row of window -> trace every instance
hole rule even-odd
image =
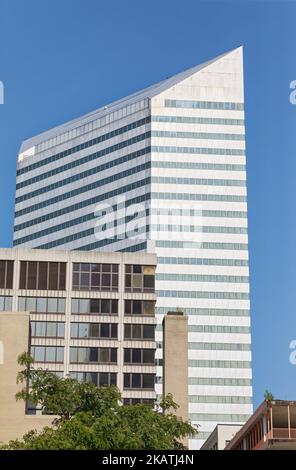
[[[117,188],[107,193],[101,194],[91,198],[72,205],[41,216],[18,225],[17,228],[21,229],[47,221],[74,211],[94,204],[110,198],[144,186],[150,184],[150,178],[145,178],[145,179],[132,183],[123,187]],[[241,202],[246,202],[246,196],[234,195],[199,194],[181,193],[176,193],[172,192],[166,193],[151,193],[151,197],[155,199],[167,200],[168,199],[185,200],[208,201]],[[69,237],[63,237],[62,239],[42,245],[43,248],[52,248],[62,243],[69,241]],[[104,246],[108,243],[114,243],[104,240],[95,242],[96,247]],[[62,230],[62,223],[51,230]],[[84,221],[80,218],[74,219],[75,224]],[[140,196],[145,199],[149,199],[150,193]],[[70,221],[68,221],[66,227],[71,226]],[[19,243],[15,239],[14,244]],[[34,237],[35,233],[31,236]],[[131,201],[127,201],[128,204]]]
[[[226,110],[244,110],[244,104],[239,102],[225,102],[207,101],[185,100],[181,100],[165,99],[165,107],[182,108],[203,109]]]
[[[182,308],[182,311],[188,316],[192,315],[213,316],[247,317],[250,315],[250,311],[247,309],[228,309],[198,308]],[[164,315],[169,311],[170,307],[157,307],[157,313]]]
[[[72,304],[72,314],[85,315],[118,315],[118,299],[72,299],[71,306]],[[18,297],[18,311],[28,311],[34,313],[44,313],[65,314],[65,298],[28,297]],[[154,316],[155,306],[155,301],[131,300],[125,300],[125,306],[124,315],[141,315]],[[12,308],[12,296],[0,296],[0,311],[10,311]]]
[[[248,250],[248,243],[234,243],[212,242],[199,242],[189,241],[157,240],[156,243],[156,247],[171,248],[184,248],[189,249],[193,248],[204,249],[210,249],[219,250],[223,249],[228,250]]]
[[[184,192],[180,193],[174,192],[151,192],[151,199],[168,200],[181,200],[188,201],[186,200],[202,201],[206,201],[229,202],[247,202],[246,196],[237,195],[221,194],[222,195],[216,194],[204,194],[188,193]]]
[[[155,401],[154,399],[140,398],[124,398],[123,401],[123,405],[133,405],[142,404],[154,407],[155,403]]]
[[[47,221],[51,220],[56,218],[76,211],[85,207],[88,207],[113,197],[121,195],[133,190],[138,189],[145,186],[150,184],[151,177],[148,177],[141,180],[136,181],[122,187],[118,187],[108,192],[94,196],[89,199],[81,201],[71,205],[54,211],[38,217],[29,221],[30,225],[35,225]],[[52,248],[59,245],[71,240],[71,237],[64,237],[55,241],[42,245],[42,248]],[[96,242],[99,246],[103,246],[111,242],[104,240],[100,240],[102,241]],[[35,211],[40,207],[31,209]]]
[[[50,156],[39,161],[26,166],[17,170],[17,176],[27,173],[38,168],[49,164],[57,161],[82,150],[98,144],[136,128],[140,127],[150,122],[150,116],[139,120],[114,130],[90,140],[77,145],[71,148],[66,150]],[[85,163],[85,160],[75,160],[80,164]],[[113,146],[103,150],[108,150],[115,146]],[[20,186],[17,186],[17,190]],[[110,153],[110,151],[107,152]]]
[[[150,152],[150,147],[146,147],[142,149],[134,152],[132,152],[118,158],[110,160],[102,164],[72,175],[68,177],[37,189],[17,197],[16,200],[16,204],[50,191],[53,191],[59,188],[80,180],[80,179],[84,179],[103,171],[131,161]],[[29,179],[19,184],[22,187],[34,184],[38,181],[46,179],[78,165],[72,162],[60,167],[56,168],[47,172]]]
[[[104,363],[117,364],[117,348],[109,348],[87,347],[70,347],[70,363]]]
[[[92,220],[98,216],[93,209],[90,213],[74,219],[65,221],[66,222],[49,227],[46,234],[54,233],[53,232],[61,230],[72,227],[74,225]],[[129,207],[134,204],[138,204],[146,201],[150,199],[150,195],[151,194],[147,193],[130,199],[125,200],[121,203],[114,205],[113,208],[115,210],[119,210],[125,208],[125,209]],[[41,216],[36,219],[32,219],[14,226],[14,232],[16,232],[32,226],[38,224],[42,223],[43,220]]]
[[[188,377],[188,385],[195,385],[218,386],[227,386],[240,387],[244,386],[248,387],[252,387],[252,380],[244,378],[232,378],[202,377]],[[155,379],[155,383],[159,384],[163,384],[163,378],[158,376]]]
[[[118,323],[77,323],[71,322],[71,338],[99,338],[118,339]],[[59,322],[31,321],[31,335],[34,337],[43,337],[64,338],[65,334],[65,322]],[[124,324],[124,339],[131,340],[154,340],[155,334],[155,325],[130,324]]]
[[[124,351],[124,364],[147,364],[154,365],[155,361],[155,350],[153,349],[128,348],[127,348],[125,348]]]
[[[149,230],[149,225],[146,225],[139,228],[134,228],[134,225],[132,223],[132,230],[128,232],[124,232],[118,235],[114,238],[107,237],[97,242],[93,242],[87,245],[78,247],[81,250],[85,250],[89,251],[93,246],[97,248],[100,247],[112,244],[116,242],[121,241],[125,239],[129,239],[131,237],[135,237],[135,233],[138,237],[136,238],[145,239],[145,237],[139,237],[140,233],[146,234]],[[52,245],[56,246],[86,237],[95,236],[92,238],[96,238],[96,233],[97,233],[95,228],[91,228],[89,229],[75,233],[71,235],[40,246],[37,248],[48,249],[48,246],[52,247]],[[100,233],[99,236],[100,239]]]
[[[180,216],[201,217],[216,217],[243,218],[247,218],[247,211],[236,211],[214,210],[195,209],[173,208],[168,209],[164,208],[156,208],[149,211],[153,215],[160,215],[175,216],[182,217]]]
[[[132,245],[120,250],[116,250],[119,252],[131,252],[146,251],[147,247],[147,242],[143,242],[135,245]]]
[[[66,263],[56,262],[44,262],[39,261],[35,262],[31,261],[21,261],[20,270],[20,289],[47,290],[65,290],[66,276]]]
[[[64,347],[54,346],[31,346],[31,354],[35,362],[47,362],[62,363],[64,360]]]
[[[63,322],[50,322],[36,321],[32,321],[30,322],[31,328],[31,335],[34,337],[43,337],[64,338],[65,334],[65,323]]]
[[[154,390],[155,376],[154,374],[136,373],[124,373],[124,389],[143,389]]]
[[[189,360],[189,367],[206,368],[233,368],[237,369],[242,368],[247,368],[247,369],[251,368],[251,362],[247,361],[240,361],[220,360]]]
[[[74,372],[70,372],[70,377],[74,378],[80,381],[89,381],[100,387],[104,386],[117,385],[117,373],[89,372],[76,372],[72,371]],[[154,390],[155,376],[154,374],[127,373],[126,373],[124,373],[124,389],[147,389]],[[124,404],[136,404],[136,402],[131,402],[130,399],[125,399]],[[145,403],[150,404],[150,399],[149,402],[141,401],[141,403]],[[151,402],[155,402],[152,399]]]
[[[25,311],[43,313],[54,313],[59,314],[57,313],[64,314],[65,312],[65,298],[61,298],[31,297],[18,297],[18,311]]]
[[[72,314],[85,314],[83,315],[91,314],[118,315],[118,300],[104,299],[72,299]],[[125,306],[124,315],[147,315],[154,316],[155,302],[151,301],[135,300],[125,300]]]
[[[155,302],[150,301],[136,300],[125,300],[125,315],[143,315],[154,316],[155,308]]]
[[[75,189],[73,189],[68,192],[64,192],[57,196],[51,198],[47,198],[42,201],[31,206],[27,206],[25,209],[15,212],[18,214],[22,212],[28,213],[47,206],[55,204],[59,202],[87,192],[92,191],[100,187],[127,177],[136,173],[139,173],[143,171],[151,168],[151,163],[148,161],[137,166],[128,168],[128,169],[104,178],[99,179],[93,182],[83,186],[82,185]]]
[[[117,339],[118,335],[118,323],[71,323],[71,338],[104,338]]]
[[[84,186],[79,186],[79,187],[68,192],[65,192],[57,196],[51,198],[47,198],[40,202],[27,207],[16,212],[16,217],[23,215],[28,213],[54,204],[58,202],[66,200],[73,197],[95,189],[108,184],[119,180],[128,176],[145,170],[146,169],[150,169],[151,165],[149,161],[143,164],[133,167],[121,172],[102,179],[98,179],[97,181],[88,184]],[[130,140],[138,141],[148,137],[148,133]],[[113,147],[118,147],[118,144]],[[130,141],[125,141],[128,142],[130,145]]]
[[[150,226],[152,231],[158,231],[156,232],[165,231],[173,232],[196,233],[220,233],[241,234],[247,234],[248,232],[247,227],[239,227],[217,226],[200,226],[186,225],[182,224],[178,225],[168,224],[153,224]]]
[[[117,384],[117,375],[116,373],[108,372],[79,372],[71,371],[69,374],[71,378],[73,378],[81,382],[84,381],[90,382],[94,384],[99,387],[110,386],[114,385],[115,387]]]
[[[199,282],[211,282],[234,283],[249,283],[249,277],[247,276],[218,275],[194,274],[186,274],[164,273],[160,273],[156,275],[156,280],[166,281]]]
[[[155,282],[155,266],[130,265],[125,265],[125,292],[154,292]]]
[[[95,263],[97,264],[83,263],[73,263],[73,279],[72,286],[73,290],[98,291],[118,291],[118,264],[103,264]]]
[[[248,396],[217,396],[211,395],[203,396],[193,395],[189,395],[189,403],[205,403],[226,404],[252,404],[252,397]]]
[[[217,333],[232,333],[245,334],[249,334],[251,330],[250,327],[243,326],[239,326],[217,325],[208,325],[204,324],[200,325],[195,325],[189,324],[188,329],[189,332],[196,332]],[[162,327],[159,323],[156,327],[156,331],[162,331]],[[167,307],[166,312],[168,312],[169,308],[168,309]]]
[[[148,104],[146,99],[144,99],[123,107],[113,112],[109,112],[104,115],[100,118],[93,120],[68,131],[64,133],[58,135],[52,138],[37,144],[37,153],[41,152],[51,147],[55,146],[79,136],[83,134],[88,133],[106,125],[112,122],[139,111],[146,108]]]
[[[154,340],[155,338],[155,326],[153,325],[141,324],[125,324],[124,327],[124,339],[137,340],[142,340],[140,339],[149,340]]]
[[[250,327],[244,326],[212,325],[190,325],[190,331],[193,332],[215,333],[232,333],[245,334],[249,334],[251,330]]]
[[[250,351],[251,349],[251,345],[249,344],[235,343],[213,343],[195,342],[193,343],[189,342],[188,345],[188,349],[195,350],[209,350],[230,351]]]
[[[246,180],[230,179],[221,179],[199,178],[173,177],[159,177],[155,176],[150,179],[152,183],[162,184],[185,185],[183,184],[192,185],[217,186],[227,186],[246,187]]]
[[[65,290],[66,276],[66,263],[54,262],[41,262],[21,261],[20,274],[20,289],[42,290]],[[118,264],[86,263],[73,263],[73,290],[98,291],[118,291]],[[154,292],[154,280],[155,266],[126,265],[125,270],[126,274],[125,279],[125,289],[129,292]],[[4,281],[1,288],[8,288],[12,289],[13,269],[13,262],[0,261],[4,270]],[[6,282],[8,268],[11,270],[11,275]],[[26,300],[22,306],[26,309]],[[101,308],[101,301],[100,304],[97,308]],[[43,303],[47,300],[43,298]],[[45,304],[42,308],[46,309]]]
[[[212,163],[192,162],[187,162],[181,161],[183,162],[171,161],[154,161],[150,164],[152,168],[163,168],[186,169],[195,169],[207,170],[230,171],[237,171],[242,172],[246,170],[246,166],[241,164]]]
[[[214,292],[206,291],[187,291],[165,290],[158,290],[158,297],[165,297],[188,298],[195,298],[218,299],[242,300],[249,300],[249,293],[243,292],[222,292],[212,291]]]
[[[151,212],[157,215],[165,214],[166,215],[179,215],[177,216],[186,215],[194,215],[209,217],[239,217],[246,218],[247,216],[246,211],[217,211],[195,210],[197,211],[182,209],[174,209],[170,210],[166,209],[155,209]],[[16,245],[53,233],[57,232],[66,228],[74,226],[84,222],[86,222],[95,218],[94,211],[92,213],[48,228],[14,240],[14,244]],[[71,240],[85,237],[94,234],[95,232],[93,228],[87,230],[78,232],[79,233],[70,235]],[[116,221],[117,226],[128,223],[129,221],[127,217],[122,217]],[[104,225],[104,231],[108,228],[113,228],[115,222],[110,222]],[[69,240],[69,236],[61,239],[55,242],[57,244],[65,243]],[[149,216],[149,210],[147,207],[143,212],[138,214],[138,218],[140,215]],[[99,243],[103,245],[106,244],[106,240],[101,240]],[[110,243],[109,238],[107,243]],[[25,225],[29,223],[19,225]]]
[[[98,315],[102,314],[103,315],[118,315],[118,299],[72,299],[71,307],[72,314],[77,314],[86,315],[91,314]]]
[[[251,387],[252,385],[252,381],[251,379],[243,378],[232,378],[204,377],[189,377],[189,385],[203,385],[224,386],[246,386]]]
[[[217,259],[209,258],[200,258],[178,257],[158,257],[158,264],[172,264],[195,265],[206,265],[229,266],[248,266],[248,260],[242,259],[233,259],[215,258]]]
[[[151,152],[160,153],[168,153],[191,154],[215,155],[237,156],[245,156],[245,150],[241,149],[223,148],[192,147],[170,146],[151,146]]]
[[[198,132],[174,131],[165,131],[155,130],[151,132],[151,137],[177,138],[194,139],[207,139],[226,140],[245,141],[245,135],[243,134],[218,133]]]
[[[13,285],[13,261],[7,260],[1,260],[0,263],[0,288],[5,289],[12,289]]]
[[[159,116],[152,116],[152,121],[157,122],[181,123],[196,124],[224,125],[233,125],[244,126],[244,119],[221,118],[207,117],[202,117],[180,116],[165,116],[161,115]]]
[[[215,413],[211,414],[207,413],[193,413],[189,415],[189,419],[194,422],[204,422],[208,421],[223,422],[228,423],[226,422],[244,423],[249,419],[250,415],[248,414],[223,414]]]

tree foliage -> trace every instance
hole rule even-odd
[[[182,441],[186,436],[194,436],[198,429],[175,415],[178,407],[170,394],[164,398],[160,404],[153,409],[149,406],[142,404],[122,406],[120,402],[121,398],[119,390],[115,387],[106,387],[98,388],[93,384],[69,378],[61,378],[48,371],[34,368],[32,358],[24,352],[19,358],[19,363],[26,367],[18,374],[17,381],[25,384],[23,390],[17,394],[16,398],[27,400],[41,407],[42,412],[56,415],[52,427],[46,427],[40,432],[33,430],[24,435],[21,440],[10,441],[5,449],[58,450],[68,449],[85,450],[134,450],[138,449],[149,450],[157,450],[180,449],[184,448]]]
[[[270,391],[266,389],[264,395],[264,399],[267,401],[272,401],[274,400],[274,396],[273,395]]]

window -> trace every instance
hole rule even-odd
[[[118,315],[118,299],[72,299],[72,314],[82,314],[87,315],[85,314],[100,315]]]
[[[118,291],[118,264],[99,264],[77,263],[73,263],[73,290],[98,291]]]
[[[125,300],[125,315],[145,315],[154,316],[155,314],[155,302],[153,301],[131,300]]]
[[[64,351],[63,347],[41,346],[32,346],[31,349],[31,353],[33,357],[36,362],[52,362],[59,363],[63,362]]]
[[[70,363],[90,363],[94,362],[99,363],[117,363],[117,348],[101,348],[89,347],[91,348],[83,347],[70,347]]]
[[[125,270],[125,290],[128,292],[154,292],[155,274],[155,267],[153,266],[129,265],[126,265]]]
[[[50,313],[56,313],[58,310],[58,299],[54,298],[49,298],[48,301],[48,306],[47,311]]]
[[[117,339],[117,333],[118,327],[117,323],[112,324],[108,323],[76,323],[72,322],[71,325],[71,338],[112,338]]]
[[[65,298],[58,298],[36,297],[18,297],[18,311],[26,311],[34,313],[56,313],[65,314]]]
[[[150,374],[128,373],[124,373],[124,389],[147,389],[154,390],[155,375],[154,374]]]
[[[149,349],[129,348],[125,348],[124,351],[124,363],[127,364],[154,364],[155,360],[154,356],[155,354],[155,350],[153,349]]]
[[[0,263],[0,288],[8,289],[12,289],[13,287],[13,272],[14,262],[9,260],[1,260]]]
[[[124,327],[124,339],[141,339],[154,340],[155,336],[155,326],[153,325],[145,325],[129,324],[125,324]]]
[[[71,371],[70,373],[70,377],[75,379],[79,381],[87,381],[92,383],[99,387],[109,386],[113,385],[117,386],[117,375],[116,373],[104,372],[75,372]]]
[[[36,309],[37,312],[46,312],[47,310],[47,299],[45,298],[37,298],[37,302]]]
[[[155,401],[154,399],[136,398],[124,398],[123,401],[123,405],[128,405],[145,404],[151,406],[149,407],[154,407]]]
[[[65,290],[66,272],[66,263],[44,262],[21,261],[20,274],[20,278],[19,287],[20,289],[59,290]]]
[[[11,311],[12,309],[12,297],[10,296],[0,296],[0,311]]]

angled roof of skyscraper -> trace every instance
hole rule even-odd
[[[129,104],[131,104],[146,98],[151,98],[170,88],[176,84],[181,82],[195,73],[200,71],[220,59],[237,49],[233,49],[201,64],[192,67],[165,79],[144,89],[138,91],[134,93],[113,102],[105,105],[86,114],[32,137],[23,141],[18,153],[22,153],[34,146],[50,138],[71,130],[81,125],[86,124],[107,114]]]

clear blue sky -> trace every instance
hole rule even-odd
[[[261,401],[265,388],[270,389],[278,399],[296,399],[296,367],[289,363],[289,342],[296,338],[296,234],[295,211],[296,106],[289,103],[289,83],[296,78],[296,60],[295,55],[296,29],[293,23],[296,17],[296,2],[245,1],[151,0],[25,0],[0,0],[0,80],[5,84],[5,104],[0,106],[0,247],[11,247],[12,235],[16,156],[21,140],[160,80],[240,45],[244,45],[249,217],[249,230],[254,388],[255,406]]]

